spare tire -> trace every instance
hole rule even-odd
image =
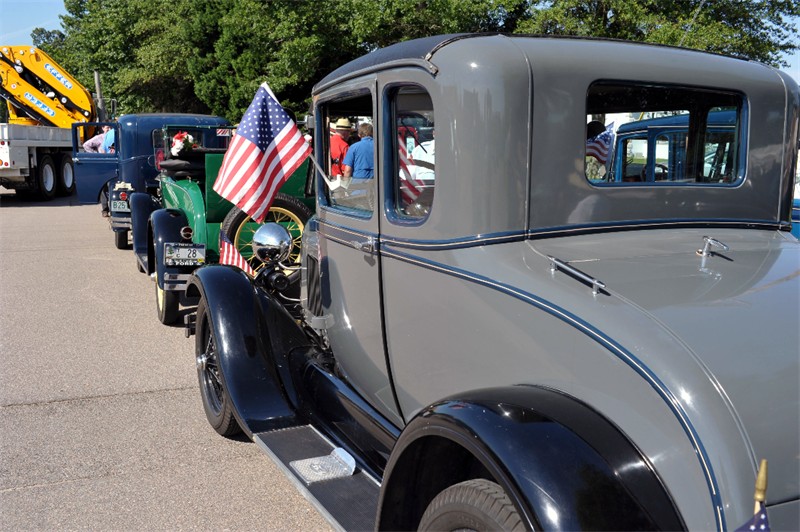
[[[299,276],[301,239],[305,226],[312,213],[298,198],[278,192],[263,223],[274,222],[286,227],[292,237],[293,243],[292,250],[285,264],[291,268],[285,272],[292,282]],[[262,224],[257,223],[241,209],[234,207],[226,216],[221,225],[220,232],[228,238],[257,273],[264,265],[253,256],[250,246],[254,233]]]

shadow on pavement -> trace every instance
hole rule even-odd
[[[13,190],[6,189],[0,186],[0,208],[25,207],[44,207],[51,206],[55,207],[64,206],[74,206],[81,205],[76,194],[64,197],[58,196],[50,201],[43,201],[19,195]]]

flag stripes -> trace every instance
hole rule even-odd
[[[422,191],[422,184],[417,181],[413,176],[409,167],[414,165],[414,161],[406,150],[405,141],[401,134],[398,138],[398,155],[400,179],[400,192],[404,203],[407,205],[414,203]]]
[[[306,142],[296,125],[277,101],[265,82],[259,88],[253,101],[245,113],[227,152],[218,176],[212,189],[248,214],[257,222],[263,221],[275,196],[280,188],[311,152],[311,146]]]
[[[227,237],[224,233],[220,232],[220,263],[222,264],[234,266],[239,268],[252,277],[255,276],[255,272],[247,261]]]

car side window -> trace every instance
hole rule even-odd
[[[349,215],[361,217],[371,217],[376,204],[376,162],[375,149],[378,134],[373,121],[373,101],[371,93],[365,92],[343,99],[338,99],[323,105],[323,112],[328,133],[324,139],[324,149],[327,161],[326,170],[331,182],[326,188],[326,199],[329,207]]]
[[[78,151],[83,158],[110,158],[116,156],[114,151],[104,149],[103,144],[108,127],[112,125],[111,123],[96,123],[91,123],[75,124],[75,132]]]
[[[424,219],[429,215],[433,200],[436,176],[435,153],[435,125],[433,104],[429,94],[422,87],[409,86],[396,89],[392,92],[393,106],[393,125],[392,136],[395,158],[393,167],[395,211],[399,217],[407,219]]]
[[[681,184],[725,185],[737,183],[744,174],[743,132],[747,130],[744,123],[746,117],[744,97],[739,93],[699,88],[646,85],[608,81],[597,82],[590,86],[587,97],[585,165],[586,177],[591,183],[617,185],[636,184],[640,185]]]

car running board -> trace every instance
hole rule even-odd
[[[347,452],[336,446],[310,425],[306,425],[253,434],[253,439],[285,473],[303,494],[335,528],[349,531],[374,530],[380,486],[374,478],[355,466],[355,461]]]

